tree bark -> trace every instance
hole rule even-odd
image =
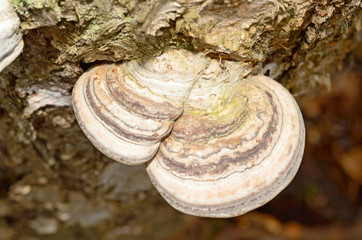
[[[183,48],[198,52],[203,51],[213,58],[251,62],[256,70],[280,82],[296,95],[309,94],[314,89],[321,86],[331,89],[330,76],[341,67],[346,54],[357,47],[361,40],[362,18],[360,0],[263,0],[259,1],[213,0],[116,0],[81,1],[61,0],[13,0],[14,6],[21,20],[21,27],[25,44],[22,54],[0,74],[0,232],[4,233],[0,239],[46,239],[50,233],[56,239],[116,239],[124,237],[128,239],[162,239],[190,218],[173,209],[159,196],[148,179],[143,166],[129,167],[114,162],[97,151],[83,134],[75,120],[70,101],[72,86],[83,72],[90,67],[104,61],[124,61],[157,55],[171,48]]]

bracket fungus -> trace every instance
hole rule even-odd
[[[184,50],[167,52],[159,57],[141,63],[134,61],[122,64],[105,64],[95,67],[82,75],[75,85],[73,92],[73,105],[76,117],[85,134],[100,151],[111,158],[126,164],[134,165],[145,162],[153,158],[159,148],[160,142],[171,130],[174,122],[182,113],[184,103],[194,83],[206,65],[207,61],[201,54],[195,55]]]
[[[183,50],[172,50],[160,56],[143,62],[132,61],[121,64],[104,64],[93,68],[82,75],[73,90],[73,105],[76,117],[85,134],[101,152],[118,161],[132,165],[152,160],[147,163],[147,171],[155,187],[171,206],[185,213],[198,216],[213,217],[233,217],[259,207],[272,199],[289,184],[298,170],[304,150],[305,130],[302,116],[297,104],[289,92],[279,83],[262,75],[245,78],[241,63],[224,61],[224,63],[209,58],[202,54],[196,54]]]
[[[0,72],[12,62],[21,52],[23,48],[23,43],[22,36],[19,30],[20,22],[18,17],[13,8],[12,2],[9,0],[0,0]]]

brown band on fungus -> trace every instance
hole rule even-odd
[[[165,169],[172,169],[172,174],[182,178],[186,176],[191,179],[195,176],[200,176],[205,174],[218,176],[230,168],[238,169],[242,165],[246,163],[251,164],[251,167],[258,164],[263,158],[260,158],[259,153],[268,148],[270,153],[273,149],[273,146],[269,145],[274,141],[271,140],[275,137],[274,142],[278,141],[278,137],[280,133],[275,133],[277,129],[276,125],[278,124],[278,117],[284,113],[278,113],[278,111],[272,96],[269,92],[266,92],[266,96],[268,97],[270,106],[272,106],[271,120],[268,122],[268,126],[262,137],[263,141],[259,142],[256,146],[243,152],[237,150],[239,146],[243,146],[246,141],[251,141],[255,139],[246,139],[241,136],[241,138],[237,140],[237,144],[228,144],[228,142],[236,139],[220,139],[224,143],[220,145],[215,144],[212,151],[208,154],[203,156],[204,160],[210,158],[220,152],[222,148],[227,148],[235,151],[233,156],[220,156],[219,161],[211,163],[201,164],[197,161],[195,161],[189,165],[184,164],[182,160],[192,157],[198,160],[197,153],[190,151],[190,154],[186,154],[186,151],[176,152],[172,151],[173,141],[178,141],[178,135],[175,136],[173,131],[170,137],[165,140],[162,145],[157,156]],[[191,141],[184,146],[187,150],[187,146],[194,143],[192,136],[190,136]],[[255,137],[259,134],[261,127],[255,130]],[[204,146],[209,149],[211,146]],[[194,134],[198,134],[197,129]],[[188,124],[183,123],[184,127]],[[210,134],[211,138],[215,136]],[[220,135],[215,134],[217,138]],[[267,154],[264,158],[269,157]],[[182,120],[182,116],[178,121]],[[258,118],[262,119],[259,115]],[[217,180],[218,178],[213,179]]]
[[[145,96],[141,96],[129,89],[125,83],[123,78],[128,77],[133,78],[132,76],[126,74],[124,70],[121,65],[112,65],[106,74],[106,81],[108,85],[111,95],[131,111],[145,118],[150,118],[164,120],[174,120],[179,117],[182,112],[182,107],[177,107],[171,104],[165,100],[164,102],[154,102],[150,99]],[[135,79],[132,80],[136,81]]]
[[[177,138],[178,141],[193,142],[201,142],[211,138],[224,137],[235,131],[235,129],[244,123],[247,113],[246,108],[241,114],[236,117],[231,121],[219,122],[219,123],[214,120],[209,120],[206,118],[199,117],[188,113],[184,113],[180,119],[176,123],[173,130],[173,137]]]
[[[117,124],[109,117],[103,112],[107,110],[107,113],[120,121],[123,121],[119,117],[114,115],[112,112],[107,109],[107,105],[104,104],[99,97],[95,92],[95,82],[88,78],[85,84],[85,93],[86,99],[94,116],[100,119],[100,123],[111,132],[112,132],[122,138],[137,142],[157,142],[162,136],[157,135],[152,133],[147,135],[145,134],[137,134],[131,131],[126,131],[128,130],[122,128]],[[161,126],[157,129],[152,129],[156,132],[162,130],[163,124],[160,123]],[[165,133],[170,131],[172,127],[171,123]],[[125,122],[122,122],[127,126],[131,129],[133,127]],[[146,129],[137,129],[139,130],[150,131]]]
[[[288,165],[288,167],[280,172],[279,177],[272,184],[266,185],[247,196],[239,199],[235,201],[231,201],[220,205],[211,205],[206,204],[202,205],[190,204],[186,202],[182,202],[178,199],[175,199],[170,192],[157,182],[157,177],[153,176],[152,172],[148,171],[152,182],[157,188],[160,193],[167,202],[173,206],[178,206],[177,209],[181,209],[186,213],[198,216],[214,217],[223,216],[231,217],[238,216],[255,208],[256,208],[265,203],[265,196],[269,196],[274,197],[283,189],[288,185],[290,181],[285,181],[293,178],[296,173],[298,168],[293,165]],[[294,154],[295,158],[301,157],[299,156],[303,154],[303,149],[299,148],[296,148]]]
[[[181,207],[178,209],[186,209],[189,214],[200,216],[207,216],[211,217],[224,216],[232,217],[237,216],[256,208],[264,204],[265,202],[265,196],[272,198],[288,185],[295,175],[298,169],[300,162],[298,161],[294,161],[279,173],[279,177],[275,181],[270,184],[261,187],[255,190],[254,192],[247,196],[239,199],[235,201],[231,201],[225,204],[221,205],[206,205],[208,204],[201,205],[189,204],[185,202],[179,202],[179,200],[175,201],[175,199],[171,197],[167,190],[160,185],[155,181],[156,177],[150,176],[151,180],[154,184],[158,186],[158,190],[163,197],[172,205],[178,205]],[[298,148],[294,148],[294,152],[290,155],[292,159],[300,159],[302,156],[304,151],[304,147],[300,147]],[[304,138],[300,137],[298,143],[300,146],[304,146]],[[304,136],[304,129],[301,129],[301,136]]]

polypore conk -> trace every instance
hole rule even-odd
[[[18,17],[13,8],[12,2],[9,0],[0,0],[0,72],[12,62],[21,52],[23,48],[23,43],[22,36],[19,30],[20,22]]]
[[[288,185],[296,173],[302,158],[304,147],[304,125],[300,111],[292,96],[278,82],[263,76],[258,76],[221,85],[216,78],[214,79],[216,88],[208,88],[207,92],[200,88],[193,89],[186,103],[184,114],[177,121],[170,136],[162,144],[154,160],[148,165],[147,170],[156,188],[166,200],[175,208],[187,214],[210,217],[231,217],[240,215],[264,204],[273,198]]]
[[[174,120],[182,114],[183,106],[192,86],[208,62],[201,54],[195,54],[182,50],[177,50],[164,54],[159,57],[141,63],[134,61],[123,64],[105,64],[95,67],[82,75],[75,85],[73,92],[73,106],[77,120],[86,135],[99,150],[111,158],[126,164],[134,165],[145,162],[153,158],[157,151],[161,140],[171,131]]]
[[[143,62],[132,61],[124,64],[103,64],[88,71],[81,76],[73,90],[73,103],[75,114],[80,125],[87,136],[98,149],[111,158],[127,164],[137,164],[152,159],[147,166],[147,171],[156,188],[173,207],[185,213],[199,216],[216,217],[230,217],[240,215],[264,204],[274,197],[287,186],[294,176],[300,164],[304,149],[305,133],[303,120],[297,104],[291,94],[277,82],[265,76],[256,76],[243,79],[247,73],[242,63],[212,60],[204,55],[191,53],[183,50],[172,50],[156,58]]]
[[[237,64],[223,72],[217,65],[209,64],[217,70],[208,69],[207,72],[217,74],[211,78],[206,74],[195,84],[185,105],[184,113],[176,122],[170,136],[162,142],[160,149],[154,160],[149,163],[147,170],[150,177],[156,188],[169,204],[180,211],[192,215],[210,217],[230,217],[237,216],[261,206],[272,199],[287,186],[295,175],[300,164],[304,150],[305,132],[302,116],[297,104],[289,92],[277,82],[265,76],[257,76],[246,79],[237,79]]]

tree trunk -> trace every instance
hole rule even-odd
[[[341,68],[345,55],[355,49],[361,40],[362,18],[360,0],[262,0],[258,1],[240,0],[148,0],[116,0],[81,1],[61,0],[13,0],[14,7],[21,20],[21,28],[25,45],[22,54],[0,73],[0,239],[163,239],[191,218],[172,209],[157,193],[150,182],[143,166],[130,167],[112,161],[97,151],[83,134],[74,118],[70,99],[73,85],[81,74],[91,66],[104,61],[122,61],[158,55],[170,48],[183,48],[198,52],[206,52],[212,58],[251,62],[256,70],[280,82],[295,95],[307,95],[320,86],[331,88],[330,78],[335,71]]]

